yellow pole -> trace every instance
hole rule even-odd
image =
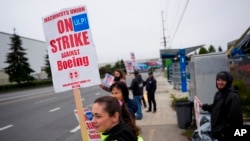
[[[78,115],[80,127],[81,131],[82,141],[89,141],[87,127],[85,122],[83,110],[83,106],[82,102],[81,97],[80,89],[73,89],[73,91],[75,102]]]

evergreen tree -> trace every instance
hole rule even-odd
[[[22,82],[28,82],[34,80],[34,79],[30,74],[35,71],[30,68],[30,64],[28,63],[28,59],[29,58],[25,57],[26,53],[26,48],[25,50],[22,46],[22,42],[19,36],[15,33],[15,29],[14,28],[14,33],[12,37],[10,37],[11,43],[9,44],[10,46],[10,51],[7,55],[5,63],[9,64],[10,65],[5,68],[4,67],[5,72],[9,75],[9,81],[12,82],[16,82],[19,84]]]
[[[50,80],[52,78],[51,69],[50,62],[49,61],[49,57],[47,53],[45,56],[45,72],[46,72],[48,76],[47,76]]]
[[[120,69],[124,71],[125,69],[125,65],[123,60],[118,60],[114,65],[112,68],[112,70]]]
[[[216,51],[213,45],[210,45],[208,51],[209,53],[216,52]]]
[[[207,54],[208,52],[206,48],[202,47],[201,47],[199,51],[199,54]]]
[[[221,47],[222,46],[219,46],[218,51],[221,52],[223,51]]]
[[[126,70],[125,64],[123,59],[120,61],[121,69]]]

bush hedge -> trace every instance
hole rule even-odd
[[[52,80],[41,80],[37,81],[38,80],[34,81],[18,84],[12,84],[0,85],[0,93],[6,92],[19,90],[33,88],[37,87],[52,86]]]

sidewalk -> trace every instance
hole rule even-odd
[[[162,72],[160,75],[155,77],[157,81],[157,90],[155,95],[157,106],[157,112],[155,113],[150,112],[146,112],[147,108],[142,108],[143,114],[143,119],[141,120],[136,120],[136,124],[142,129],[142,136],[144,140],[145,141],[188,141],[187,137],[182,135],[183,132],[185,132],[185,129],[180,129],[178,126],[177,120],[176,113],[171,106],[171,101],[170,95],[171,93],[177,95],[187,95],[187,93],[182,93],[181,91],[175,90],[174,91],[173,86],[168,83],[166,77],[165,79]]]

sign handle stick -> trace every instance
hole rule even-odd
[[[73,89],[74,98],[75,100],[76,108],[78,112],[79,123],[80,125],[81,131],[82,141],[89,141],[87,129],[86,124],[84,119],[83,106],[81,98],[80,89]]]

